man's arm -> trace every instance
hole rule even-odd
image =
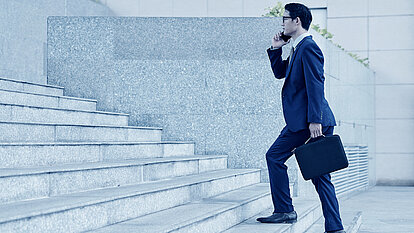
[[[281,37],[281,33],[277,33],[272,39],[272,48],[267,50],[268,55],[271,63],[272,70],[276,78],[279,79],[285,78],[287,69],[288,63],[287,61],[283,61],[281,56],[282,54],[282,46],[286,45],[288,42],[284,41]]]
[[[267,51],[271,65],[272,70],[274,74],[277,79],[281,79],[285,78],[287,69],[288,63],[286,60],[282,60],[282,48],[277,48],[279,49],[271,50],[270,47]]]
[[[303,53],[302,62],[304,70],[305,81],[308,99],[308,106],[307,117],[311,133],[311,137],[316,137],[322,135],[322,107],[324,92],[324,88],[323,63],[324,61],[322,52],[316,44],[310,44],[309,46],[305,47]]]

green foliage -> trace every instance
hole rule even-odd
[[[348,53],[349,55],[361,63],[366,67],[369,67],[369,63],[368,58],[361,58],[356,54],[349,52]]]
[[[333,34],[327,31],[327,29],[321,29],[319,25],[317,24],[311,24],[312,29],[313,29],[319,33],[320,34],[327,39],[332,41],[331,39],[333,38]]]
[[[333,36],[334,35],[326,30],[328,29],[321,29],[319,25],[317,24],[313,24],[311,25],[312,29],[313,29],[320,34],[325,38],[330,41],[336,46],[341,49],[341,50],[346,52],[346,50],[340,45],[332,41]],[[361,63],[366,67],[369,67],[369,63],[368,58],[361,58],[357,55],[353,53],[348,52],[348,56],[349,55],[353,58]]]
[[[276,6],[272,8],[269,7],[264,10],[266,10],[270,11],[264,15],[261,16],[266,17],[282,17],[284,12],[284,6],[281,2],[277,2]]]

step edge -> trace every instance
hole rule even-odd
[[[0,88],[0,91],[11,92],[22,94],[33,95],[48,97],[56,98],[60,98],[74,100],[86,102],[92,102],[97,103],[97,100],[95,99],[82,98],[69,96],[59,95],[46,94],[30,92],[15,90],[9,90]]]
[[[298,216],[297,222],[299,222],[304,218],[308,216],[309,214],[313,214],[313,212],[321,205],[318,203],[313,203],[315,204],[311,204],[308,209],[306,209],[302,214],[301,212]],[[294,224],[287,224],[283,225],[280,225],[280,227],[278,230],[273,233],[283,233],[292,232],[292,230],[294,226]],[[235,227],[242,224],[248,224],[244,222],[253,218],[253,219],[257,217],[259,215],[255,215],[250,218],[245,220],[246,221],[241,222],[238,225],[232,226]],[[305,198],[295,198],[298,199],[300,199],[309,200]],[[230,228],[223,232],[228,232],[226,231],[232,229]],[[313,199],[308,199],[311,201]]]
[[[124,194],[120,194],[109,197],[94,197],[94,200],[85,201],[80,203],[79,202],[70,204],[64,207],[53,207],[53,208],[41,211],[37,211],[33,213],[26,212],[25,214],[21,214],[17,216],[9,216],[2,219],[0,217],[0,224],[16,221],[22,220],[22,219],[35,217],[74,209],[103,203],[137,196],[159,192],[183,187],[196,184],[210,182],[214,180],[225,179],[236,175],[247,175],[261,171],[234,171],[230,174],[224,174],[218,175],[213,178],[205,178],[190,182],[192,181],[185,180],[178,184],[168,186],[169,180],[163,180],[151,182],[146,183],[167,183],[166,187],[157,188],[152,190],[140,191],[136,191],[133,193]],[[61,198],[67,196],[77,197],[85,196],[85,193],[92,192],[96,192],[97,190],[110,189],[117,189],[113,187],[109,188],[97,189],[95,190],[75,193],[57,196],[51,198]],[[142,184],[129,185],[121,187],[123,188],[128,188],[129,187],[143,185]],[[185,178],[190,177],[197,176],[201,176],[201,174],[196,174],[194,175],[185,176]],[[202,173],[203,176],[207,173],[213,173],[217,171],[208,172]],[[40,199],[31,200],[33,201],[46,199],[48,198],[42,198]],[[180,178],[183,179],[183,177],[177,177],[176,179]],[[21,202],[27,202],[26,200]],[[229,170],[234,170],[232,169],[226,169]]]
[[[362,221],[362,211],[357,211],[356,214],[349,225],[346,228],[346,232],[350,233],[354,233],[358,232],[359,229],[361,225]]]
[[[95,146],[104,145],[142,145],[151,144],[149,145],[156,144],[166,145],[187,144],[195,144],[195,142],[193,141],[162,141],[158,142],[148,141],[138,141],[134,142],[124,141],[115,142],[117,141],[110,142],[112,141],[105,141],[103,142],[0,142],[0,147],[3,146],[86,146],[91,145]]]
[[[30,105],[14,104],[4,103],[0,102],[0,105],[11,106],[18,107],[31,108],[42,109],[53,110],[71,112],[75,112],[90,113],[97,114],[110,115],[121,116],[125,116],[129,117],[131,115],[124,113],[117,113],[113,112],[97,111],[90,110],[72,109],[59,108],[49,107],[45,107]]]
[[[132,159],[116,161],[105,161],[82,163],[90,166],[87,166],[79,168],[74,167],[81,164],[64,164],[69,166],[65,169],[63,164],[55,167],[31,167],[9,168],[0,168],[0,169],[11,170],[10,172],[13,172],[13,169],[22,169],[22,171],[4,175],[0,174],[0,179],[2,178],[24,176],[59,173],[94,170],[107,169],[115,168],[130,167],[149,165],[156,164],[179,162],[209,160],[222,159],[227,157],[222,156],[210,157],[205,157],[205,158],[193,156],[184,156],[178,157],[162,157],[152,158],[147,161],[141,161],[137,159]],[[155,159],[167,158],[164,160],[156,161]],[[154,162],[150,160],[154,158]]]
[[[12,82],[27,84],[36,86],[49,87],[47,88],[61,89],[61,90],[65,88],[63,87],[58,86],[54,85],[44,84],[37,83],[21,80],[13,79],[2,77],[0,77],[0,81],[1,80]]]
[[[197,217],[183,222],[179,224],[175,224],[168,228],[169,229],[164,229],[163,228],[164,232],[168,232],[180,229],[191,225],[197,223],[204,221],[208,219],[232,210],[241,207],[246,204],[266,197],[266,196],[270,195],[270,189],[269,191],[258,193],[257,196],[251,197],[247,199],[245,199],[239,202],[233,201],[235,202],[222,202],[228,204],[228,205],[213,212],[209,212]],[[202,203],[205,201],[203,200],[199,202],[189,202],[192,203]],[[243,187],[232,191],[240,190],[238,189],[241,189],[246,187]],[[253,185],[245,186],[247,187],[255,185],[254,183]],[[209,199],[211,198],[206,198]]]
[[[93,127],[112,128],[117,128],[136,129],[156,130],[161,130],[163,129],[159,127],[155,127],[135,126],[126,126],[106,125],[101,125],[81,124],[71,124],[51,123],[46,123],[28,122],[8,121],[0,121],[0,124],[12,124],[27,125],[31,125],[50,126],[66,126],[85,127]]]

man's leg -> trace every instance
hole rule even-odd
[[[319,177],[312,179],[312,183],[313,183],[318,194],[321,202],[323,213],[325,220],[325,230],[328,231],[342,230],[343,228],[342,222],[340,216],[339,208],[339,204],[335,193],[335,189],[332,183],[330,174],[326,174]],[[325,136],[329,136],[333,134],[333,126],[331,127],[324,127],[323,132]]]
[[[309,130],[302,130],[298,132],[293,132],[289,130],[286,126],[281,132],[279,136],[270,148],[266,154],[266,159],[269,173],[269,177],[271,189],[272,198],[274,207],[274,213],[286,213],[291,212],[295,209],[292,204],[292,200],[290,195],[289,182],[287,171],[287,167],[285,163],[290,156],[292,156],[292,150],[297,147],[301,145],[308,139],[309,135]]]

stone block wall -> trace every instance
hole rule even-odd
[[[281,30],[280,18],[161,18],[81,17],[48,17],[48,83],[65,87],[66,95],[97,99],[100,110],[130,113],[130,125],[157,126],[164,128],[164,140],[195,140],[197,154],[217,154],[224,153],[229,155],[229,168],[262,168],[262,182],[267,180],[265,153],[285,125],[281,107],[280,91],[284,82],[274,78],[266,52],[273,34]],[[326,95],[340,124],[336,129],[343,137],[345,143],[372,144],[373,140],[372,105],[374,97],[372,91],[373,72],[355,61],[338,48],[318,35],[313,36],[325,53]],[[289,160],[291,181],[298,183],[298,176],[294,160]]]
[[[3,77],[43,84],[47,84],[46,69],[46,56],[47,16],[74,16],[78,15],[87,16],[96,15],[105,16],[112,15],[111,10],[105,6],[89,0],[21,0],[17,1],[13,0],[0,0],[0,77]]]

